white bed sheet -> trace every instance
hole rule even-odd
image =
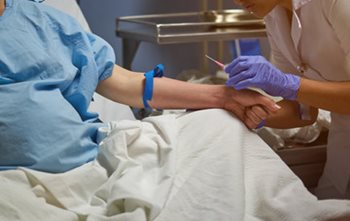
[[[102,142],[99,162],[91,162],[73,170],[62,174],[50,174],[22,168],[15,170],[0,172],[0,220],[58,220],[62,221],[93,220],[99,221],[114,220],[133,221],[154,220],[158,221],[201,220],[221,220],[291,220],[295,221],[326,220],[350,216],[350,201],[334,200],[319,201],[309,193],[302,183],[273,151],[254,133],[248,130],[237,120],[223,110],[212,109],[179,115],[173,114],[147,118],[143,121],[123,121],[111,123],[112,130],[107,138]]]

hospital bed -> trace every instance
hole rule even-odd
[[[35,221],[39,220],[76,221],[86,220],[107,221],[133,221],[154,220],[158,221],[239,220],[292,220],[345,220],[350,217],[350,202],[339,200],[318,201],[305,187],[300,179],[294,174],[274,151],[258,136],[245,128],[243,124],[223,110],[210,109],[191,113],[171,114],[148,118],[141,121],[126,119],[111,122],[104,130],[108,135],[100,144],[100,154],[97,161],[91,162],[65,173],[53,174],[22,168],[0,172],[0,220],[16,220]],[[81,19],[81,13],[73,0],[47,0],[46,4],[51,4],[65,10]],[[129,110],[122,106],[116,106],[114,111],[122,113]]]

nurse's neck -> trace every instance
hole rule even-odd
[[[292,11],[293,9],[293,7],[292,0],[280,0],[279,5],[287,9],[288,10]]]
[[[5,8],[5,0],[0,0],[0,17],[3,13]]]
[[[279,5],[286,9],[287,15],[290,22],[291,24],[293,13],[293,7],[292,0],[281,0],[279,4],[281,4]]]

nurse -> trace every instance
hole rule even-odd
[[[277,113],[266,120],[265,125],[269,127],[282,128],[300,127],[314,122],[319,108],[331,111],[331,125],[329,133],[327,151],[327,160],[325,168],[316,190],[316,195],[320,198],[350,198],[350,105],[350,0],[236,0],[235,2],[257,16],[264,18],[271,49],[271,58],[270,62],[260,56],[244,57],[239,57],[226,67],[226,71],[229,75],[228,85],[238,90],[250,87],[257,87],[274,96],[280,96],[285,99],[279,103],[283,108]]]

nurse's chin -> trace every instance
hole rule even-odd
[[[254,15],[259,18],[263,18],[269,13],[258,12],[260,11],[247,10],[249,13]]]
[[[263,10],[257,7],[251,6],[250,8],[249,6],[245,8],[249,13],[254,15],[259,18],[264,18],[269,12],[270,11]]]

